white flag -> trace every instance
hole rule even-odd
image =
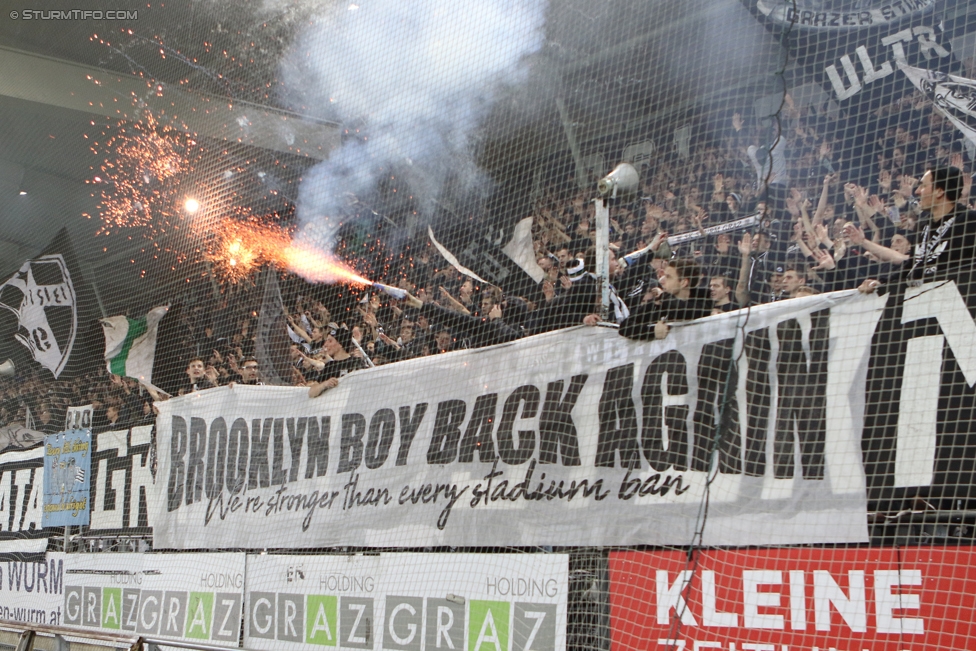
[[[168,310],[168,306],[153,308],[145,317],[134,319],[124,316],[117,316],[101,319],[106,341],[105,357],[108,370],[114,374],[134,378],[145,384],[151,384],[152,367],[155,354],[158,324]]]
[[[533,222],[533,217],[525,217],[517,224],[513,232],[512,239],[501,250],[537,283],[541,283],[545,276],[545,272],[538,264],[531,236],[531,230]]]
[[[492,284],[479,276],[473,271],[462,265],[455,256],[436,239],[430,226],[428,224],[428,233],[431,241],[442,256],[454,267],[463,274],[472,278],[483,284],[488,285]]]

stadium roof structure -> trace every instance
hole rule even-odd
[[[280,68],[283,55],[293,45],[297,30],[319,12],[354,9],[348,2],[292,4],[176,1],[163,3],[118,3],[130,20],[101,20],[82,14],[0,20],[0,181],[0,273],[8,273],[26,257],[39,251],[62,226],[68,226],[89,277],[113,285],[113,296],[126,296],[119,288],[142,274],[169,271],[142,237],[125,233],[99,237],[98,200],[93,182],[107,156],[95,152],[115,126],[143,118],[148,110],[221,152],[230,169],[245,160],[252,176],[242,177],[234,192],[248,192],[256,175],[275,174],[274,166],[286,161],[292,182],[340,143],[340,127],[313,107],[298,111],[283,98]],[[580,168],[588,151],[602,148],[622,153],[627,146],[654,141],[669,143],[677,126],[692,125],[707,112],[695,109],[775,91],[784,57],[776,36],[763,28],[743,2],[669,1],[633,7],[579,0],[554,0],[547,8],[543,46],[527,63],[527,79],[498,96],[479,134],[479,165],[497,181],[529,176],[551,164]],[[714,47],[727,41],[729,56],[717,59]],[[79,3],[79,11],[106,11],[95,3]],[[511,205],[504,212],[522,213],[521,205]],[[707,41],[711,47],[707,54],[695,44]],[[526,201],[525,197],[504,197],[503,202]],[[673,43],[688,44],[680,53]]]

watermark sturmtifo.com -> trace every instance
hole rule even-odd
[[[10,11],[8,15],[10,19],[27,21],[34,20],[50,21],[69,20],[138,20],[138,10],[84,10],[80,9],[52,10],[23,9]]]

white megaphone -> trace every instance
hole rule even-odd
[[[639,184],[639,175],[636,169],[630,163],[620,163],[615,167],[613,171],[598,182],[597,187],[599,193],[603,196],[610,195],[611,198],[615,198],[633,194],[637,192]]]
[[[10,359],[9,359],[0,364],[0,377],[12,377],[15,373],[15,366],[14,362]]]

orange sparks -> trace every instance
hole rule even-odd
[[[95,142],[92,148],[93,153],[110,153],[93,179],[99,199],[98,211],[103,222],[98,234],[106,234],[126,227],[143,227],[148,229],[150,238],[163,230],[178,214],[172,193],[193,169],[190,159],[194,154],[182,134],[170,127],[161,126],[151,112],[145,111],[144,122],[120,123],[118,132],[103,143]]]
[[[208,257],[222,275],[234,282],[247,276],[264,264],[273,264],[301,275],[311,282],[343,282],[359,285],[370,285],[371,281],[357,274],[350,268],[334,258],[316,249],[291,242],[289,231],[279,226],[224,219],[212,225],[218,242]]]
[[[157,251],[175,254],[177,263],[192,257],[192,248],[201,253],[220,277],[233,283],[246,279],[263,266],[271,265],[297,273],[313,283],[340,283],[367,286],[372,283],[337,258],[314,247],[292,241],[292,228],[280,224],[278,214],[259,215],[249,206],[236,205],[234,193],[221,189],[221,182],[197,170],[217,152],[209,152],[184,130],[163,124],[147,109],[142,108],[142,121],[119,122],[114,129],[103,131],[91,148],[92,153],[105,156],[103,162],[92,170],[93,197],[98,198],[99,236],[139,228]],[[246,171],[240,165],[229,173]]]
[[[269,226],[232,219],[218,218],[205,225],[215,236],[209,248],[207,256],[217,272],[234,282],[245,278],[263,264],[277,262],[281,250],[291,242],[287,231],[279,227]]]
[[[342,282],[367,286],[372,284],[371,281],[357,274],[351,269],[339,261],[316,249],[301,245],[292,243],[282,251],[282,260],[286,268],[302,276],[311,282]]]

